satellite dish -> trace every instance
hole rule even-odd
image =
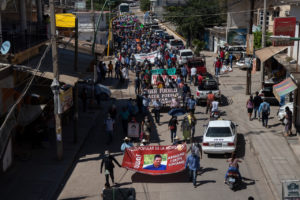
[[[10,49],[11,45],[9,41],[6,41],[2,43],[0,52],[4,55],[8,53]]]

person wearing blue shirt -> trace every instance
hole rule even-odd
[[[124,152],[126,148],[134,147],[133,146],[132,142],[131,144],[130,142],[130,138],[126,137],[125,136],[124,143],[122,143],[121,147],[121,151]]]
[[[185,168],[189,167],[189,174],[190,182],[192,179],[194,187],[196,187],[197,170],[201,169],[200,168],[200,159],[196,154],[194,150],[191,150],[192,154],[189,155],[187,159],[185,164]]]
[[[186,82],[187,74],[187,70],[184,65],[183,67],[182,65],[181,70],[181,74],[184,78],[184,82]]]
[[[267,128],[268,128],[268,117],[270,113],[270,107],[269,103],[267,103],[265,99],[262,100],[264,101],[260,104],[258,112],[261,113],[262,119],[262,125]]]
[[[154,156],[153,164],[151,165],[149,165],[143,168],[143,169],[152,170],[166,170],[166,165],[161,164],[162,159],[161,155],[158,154]]]
[[[196,103],[196,102],[193,95],[191,95],[191,99],[190,97],[187,102],[187,106],[189,111],[190,112],[194,114]]]

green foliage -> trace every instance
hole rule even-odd
[[[155,154],[147,154],[145,155],[144,156],[144,165],[148,165],[153,164],[153,162]],[[167,154],[161,154],[162,158],[162,162],[167,161]]]
[[[227,20],[225,18],[226,14],[222,15],[218,15],[218,13],[226,13],[224,10],[223,0],[189,0],[185,6],[171,6],[166,8],[167,12],[164,16],[164,19],[173,23],[178,27],[177,31],[191,42],[194,39],[204,39],[205,28],[214,26],[219,25],[223,25],[221,24]]]
[[[205,42],[198,39],[194,39],[192,42],[192,45],[194,49],[195,54],[198,56],[200,55],[201,50],[203,50],[205,46]]]
[[[150,9],[150,0],[140,0],[140,8],[143,12],[151,10]]]
[[[262,31],[257,31],[253,33],[254,35],[254,47],[255,49],[259,49],[262,48],[261,42],[262,40]],[[267,32],[266,35],[266,45],[267,47],[272,45],[272,42],[269,40],[271,39],[269,39],[272,34],[273,33]]]

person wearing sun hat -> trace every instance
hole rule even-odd
[[[134,145],[130,142],[130,138],[126,137],[125,136],[124,141],[121,146],[121,151],[124,152],[126,148],[134,147],[132,146]]]

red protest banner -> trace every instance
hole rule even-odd
[[[122,167],[126,168],[130,170],[136,171],[147,174],[156,175],[169,174],[179,172],[185,169],[186,156],[186,152],[187,148],[185,144],[178,144],[180,145],[164,146],[146,146],[127,148],[126,149],[125,153],[123,158]]]
[[[281,17],[277,18],[274,18],[273,34],[276,36],[286,36],[295,37],[296,19],[296,17]],[[294,45],[294,41],[274,41],[273,44],[273,46],[292,46]]]

